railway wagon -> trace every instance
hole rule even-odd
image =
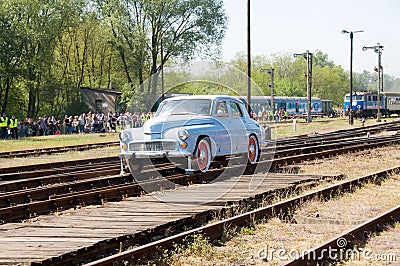
[[[398,116],[400,113],[400,92],[382,92],[385,102],[385,115],[397,114]]]
[[[352,109],[356,118],[361,117],[376,117],[378,112],[378,95],[377,91],[354,91],[352,99]],[[382,115],[387,116],[393,114],[400,114],[400,92],[382,92],[380,95],[380,111]],[[349,93],[345,95],[344,102],[344,111],[347,116],[350,109],[350,95]]]
[[[274,110],[282,109],[286,111],[289,116],[304,115],[308,112],[306,112],[307,101],[307,97],[298,97],[278,96],[274,96]],[[255,113],[263,112],[265,110],[270,110],[271,102],[271,96],[252,96],[250,105],[252,109]],[[323,107],[322,100],[316,97],[312,97],[311,102],[311,115],[329,115],[323,112]],[[332,101],[330,101],[330,108],[332,108]],[[329,102],[329,100],[326,101]]]
[[[376,117],[378,109],[378,95],[376,91],[354,91],[352,97],[352,108],[355,118],[364,117]],[[347,93],[344,98],[344,111],[347,116],[350,109],[350,93]],[[384,99],[383,95],[380,95],[380,105],[381,113],[384,113]]]

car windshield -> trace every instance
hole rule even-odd
[[[173,100],[162,102],[157,111],[156,116],[160,116],[183,115],[189,114],[194,115],[210,115],[211,100],[205,99],[187,99],[183,100]]]

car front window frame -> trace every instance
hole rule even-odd
[[[210,115],[211,111],[211,106],[212,102],[208,99],[185,99],[181,100],[172,100],[164,102],[160,105],[154,117],[164,117],[172,115],[186,115],[184,114],[193,115]],[[178,112],[177,109],[181,103],[183,107]],[[194,109],[196,107],[200,108],[198,110]],[[186,102],[194,102],[189,104]]]

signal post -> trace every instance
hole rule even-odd
[[[296,58],[297,56],[301,56],[305,58],[307,61],[307,71],[305,75],[307,79],[307,111],[307,123],[312,122],[311,110],[312,108],[311,103],[311,99],[312,75],[312,53],[308,52],[310,51],[308,49],[305,53],[300,54],[296,54],[292,55]]]

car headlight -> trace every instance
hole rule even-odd
[[[178,132],[178,138],[181,140],[186,140],[189,136],[189,134],[186,129],[180,129]]]
[[[121,133],[120,131],[119,138],[122,142],[126,142],[129,138],[130,137],[128,133],[126,131],[122,131]]]

